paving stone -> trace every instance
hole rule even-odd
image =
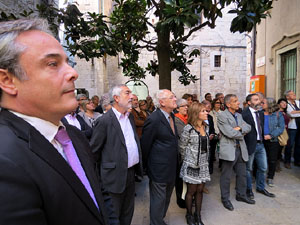
[[[207,225],[286,225],[296,225],[300,224],[300,167],[294,167],[290,170],[284,169],[280,173],[276,173],[274,181],[276,186],[271,188],[267,186],[265,187],[272,193],[276,194],[276,198],[270,198],[258,193],[254,191],[256,203],[255,205],[251,205],[241,202],[237,202],[235,199],[235,179],[234,175],[232,176],[231,189],[231,200],[234,207],[234,211],[230,211],[224,208],[220,199],[220,189],[219,185],[220,171],[216,167],[212,176],[212,181],[206,184],[210,194],[203,194],[202,215],[202,220]],[[136,198],[135,210],[132,225],[150,225],[149,214],[149,199],[148,180],[146,176],[141,183],[137,183],[136,188],[137,197]],[[169,209],[166,216],[165,221],[168,225],[186,225],[185,215],[187,210],[177,207],[175,193],[173,192]]]

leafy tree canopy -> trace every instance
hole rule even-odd
[[[180,72],[179,80],[182,84],[187,85],[197,80],[196,76],[190,73],[189,66],[200,53],[197,48],[189,54],[185,53],[187,45],[185,43],[192,34],[203,27],[207,26],[213,29],[217,19],[223,16],[222,9],[231,4],[235,7],[228,12],[236,15],[231,24],[230,28],[231,32],[250,32],[254,26],[269,15],[269,11],[272,7],[273,0],[160,0],[115,0],[114,10],[111,15],[107,17],[101,14],[93,13],[82,14],[75,5],[69,5],[66,10],[56,9],[53,7],[37,6],[40,15],[48,19],[53,29],[57,28],[57,24],[64,22],[67,43],[67,47],[72,54],[87,60],[102,57],[107,54],[113,56],[122,53],[121,65],[123,68],[123,73],[131,79],[136,80],[144,78],[147,72],[154,76],[159,73],[159,88],[166,88],[171,89],[171,72],[175,70]],[[157,56],[157,60],[150,60],[146,68],[142,68],[138,63],[140,54],[143,49],[156,52]],[[18,16],[12,15],[8,16],[2,11],[0,20],[14,19],[18,17],[30,16],[31,12],[24,12]],[[150,19],[151,14],[156,16],[156,23],[152,23]]]

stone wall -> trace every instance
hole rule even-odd
[[[179,98],[185,93],[197,94],[202,101],[204,94],[208,92],[214,95],[218,92],[237,94],[243,101],[247,92],[246,88],[247,66],[247,56],[246,43],[247,39],[245,35],[237,33],[233,34],[230,31],[230,24],[233,18],[231,14],[225,13],[230,9],[230,5],[223,13],[223,18],[218,19],[215,29],[205,28],[192,35],[187,43],[190,47],[187,51],[191,51],[195,48],[201,50],[201,57],[196,58],[190,68],[191,72],[200,79],[195,83],[185,86],[178,82],[179,73],[175,70],[172,74],[172,89]],[[95,59],[94,65],[81,60],[77,61],[76,69],[78,70],[80,77],[76,83],[77,87],[86,88],[90,93],[90,95],[96,94],[101,95],[106,92],[114,85],[122,83],[126,83],[129,79],[122,75],[122,69],[119,65],[120,56],[116,57],[108,57],[104,59]],[[151,97],[158,89],[158,76],[153,77],[149,73],[143,81],[147,84]],[[145,67],[151,59],[157,58],[155,53],[142,50],[139,61],[140,65]],[[221,68],[214,67],[214,55],[221,55]],[[91,0],[90,7],[97,8],[96,6],[93,6]],[[151,22],[156,23],[155,19],[152,17]],[[105,11],[109,10],[106,7]]]

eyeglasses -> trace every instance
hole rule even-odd
[[[181,107],[188,107],[188,105],[181,105],[183,106],[178,106]]]

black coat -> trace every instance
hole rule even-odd
[[[93,130],[84,120],[80,115],[76,114],[76,117],[81,127],[81,130],[88,140],[90,140],[91,136],[92,136]],[[69,124],[66,118],[64,116],[61,120],[62,122],[65,126]]]
[[[69,165],[49,141],[27,122],[6,110],[2,109],[0,113],[0,137],[1,141],[0,156],[0,224],[11,225],[19,224],[26,225],[64,225],[68,224],[77,225],[97,225],[101,224],[109,225],[109,220],[114,224],[118,224],[113,212],[110,198],[108,195],[101,192],[101,185],[94,170],[95,166],[88,153],[90,151],[88,143],[80,131],[72,126],[66,126],[66,128],[92,188],[101,211],[99,212],[86,189]]]
[[[251,131],[247,134],[244,137],[249,155],[250,155],[255,152],[257,141],[257,134],[258,136],[255,126],[255,122],[249,107],[248,107],[244,109],[242,113],[243,120],[251,126]],[[262,131],[262,135],[263,137],[264,129],[264,115],[263,111],[260,111],[259,114],[261,125]]]
[[[144,124],[143,131],[141,139],[141,144],[143,155],[143,161],[146,165],[147,171],[149,178],[155,182],[162,183],[171,183],[175,182],[176,174],[176,168],[178,164],[178,135],[175,123],[174,121],[175,131],[175,135],[173,132],[168,121],[159,108],[149,116],[147,118]],[[172,113],[173,121],[175,116]]]
[[[99,165],[101,179],[104,186],[109,192],[114,193],[121,193],[125,191],[126,185],[128,166],[128,157],[126,145],[124,136],[119,122],[117,118],[112,109],[111,109],[98,119],[93,129],[93,134],[90,143],[94,154]],[[136,132],[135,127],[134,119],[132,114],[130,113],[129,118],[135,137],[139,152],[139,156],[140,162],[135,166],[135,170],[136,174],[142,177],[143,174],[142,169],[142,157],[140,145],[139,138]]]

